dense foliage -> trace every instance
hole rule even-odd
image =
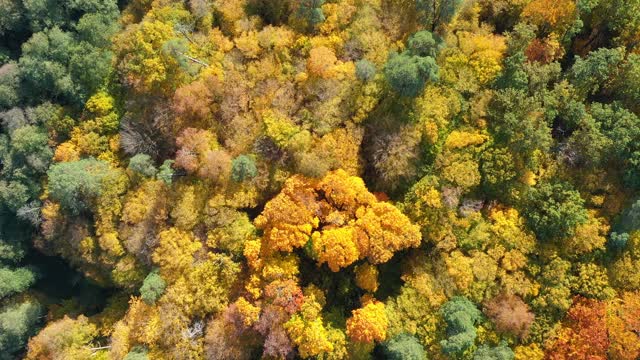
[[[613,0],[0,0],[0,360],[9,359],[357,359],[464,359],[469,360],[638,359],[640,355],[640,0]]]

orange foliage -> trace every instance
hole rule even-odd
[[[565,326],[560,332],[557,338],[551,347],[547,352],[547,358],[552,360],[577,359],[603,360],[607,359],[607,350],[609,346],[609,342],[606,324],[606,304],[600,301],[577,297],[568,312],[565,321]]]
[[[365,343],[370,343],[374,341],[381,341],[385,340],[388,326],[388,320],[385,311],[385,307],[383,303],[375,301],[371,301],[361,308],[352,311],[352,317],[347,320],[347,334],[353,341]]]

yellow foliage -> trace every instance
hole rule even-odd
[[[200,213],[200,205],[196,196],[196,190],[194,186],[188,186],[180,191],[181,196],[176,205],[171,212],[171,216],[174,220],[176,225],[179,229],[187,231],[192,229],[197,224]]]
[[[114,98],[107,93],[103,91],[99,91],[88,99],[84,107],[89,111],[95,116],[105,116],[111,112],[114,108]]]
[[[301,308],[300,312],[296,314],[283,325],[291,340],[298,348],[301,358],[307,358],[333,351],[334,347],[332,343],[329,339],[329,334],[326,328],[323,324],[322,318],[320,315],[321,306],[316,300],[314,296],[309,296],[305,293],[305,298]]]
[[[267,110],[262,113],[262,119],[265,125],[265,133],[278,145],[284,148],[288,145],[290,140],[298,133],[300,132],[300,128],[293,123],[292,121],[282,114],[274,110]]]
[[[262,214],[256,218],[255,223],[256,227],[264,231],[262,247],[262,252],[282,251],[289,252],[298,247],[302,247],[309,239],[313,230],[319,225],[319,220],[316,215],[318,206],[315,202],[315,195],[309,182],[301,177],[293,177],[286,181],[280,194],[266,204]]]
[[[378,276],[379,272],[376,266],[366,263],[365,264],[358,266],[355,271],[355,277],[356,285],[362,289],[374,293],[377,289],[379,284],[378,281]]]
[[[492,221],[491,230],[495,237],[495,242],[509,249],[516,249],[526,254],[534,250],[536,242],[535,236],[531,232],[527,230],[524,219],[520,217],[518,211],[512,208],[502,210],[495,210],[491,212],[490,217]]]
[[[244,297],[240,297],[235,303],[236,307],[242,318],[244,325],[248,327],[253,325],[259,318],[260,313],[261,309],[247,301]]]
[[[486,135],[455,130],[448,135],[445,143],[445,147],[452,150],[464,148],[470,146],[475,146],[483,144],[488,138]]]
[[[35,336],[29,340],[28,349],[25,359],[29,360],[52,359],[90,359],[92,352],[89,345],[97,334],[97,329],[95,325],[91,323],[87,317],[83,315],[78,316],[75,320],[65,315],[64,318],[50,323]]]
[[[54,160],[58,162],[67,162],[79,160],[80,156],[80,152],[74,143],[70,142],[64,142],[56,148],[54,156]]]
[[[287,255],[277,254],[263,260],[262,277],[265,281],[270,282],[276,280],[295,279],[299,272],[299,258],[294,254],[285,254]]]
[[[187,232],[182,231],[176,228],[171,228],[161,232],[158,236],[159,241],[158,246],[155,250],[152,256],[153,262],[160,267],[163,278],[170,280],[176,278],[187,271],[193,262],[193,254],[200,249],[202,244],[194,239],[192,234]]]
[[[569,26],[576,14],[576,4],[574,0],[532,0],[523,10],[522,17],[530,21],[534,24],[540,27],[544,26],[548,26],[554,29],[558,27],[561,33],[565,28]]]
[[[318,77],[323,78],[329,78],[333,77],[335,73],[333,70],[334,65],[336,64],[337,60],[336,56],[332,49],[324,46],[320,46],[311,50],[307,62],[307,69],[309,73]]]
[[[321,232],[314,232],[312,238],[314,251],[317,255],[319,264],[327,263],[332,272],[336,272],[345,267],[349,266],[359,258],[359,254],[356,242],[356,235],[355,230],[351,227],[346,226],[344,227],[324,230]]]
[[[245,57],[250,58],[256,58],[260,55],[261,50],[258,37],[256,31],[248,31],[250,32],[245,32],[239,37],[235,38],[234,42],[236,47],[240,50]]]
[[[419,247],[421,240],[421,236],[420,227],[411,223],[407,217],[391,204],[383,202],[377,202],[365,208],[359,208],[356,213],[357,220],[356,222],[358,241],[358,248],[361,258],[366,256],[372,264],[380,264],[386,262],[392,257],[394,252],[412,247]]]
[[[318,183],[317,188],[322,191],[327,199],[334,207],[346,210],[354,214],[360,207],[370,205],[377,201],[375,196],[368,191],[363,180],[356,176],[350,176],[345,170],[340,169],[329,173]]]
[[[375,301],[371,301],[361,308],[352,311],[352,316],[348,319],[346,324],[347,334],[352,341],[370,343],[374,341],[381,341],[385,340],[388,326],[388,321],[383,303]]]
[[[473,261],[471,258],[467,257],[460,251],[456,250],[449,255],[446,255],[444,259],[448,276],[450,276],[458,290],[463,291],[467,290],[473,282],[474,278],[472,265]]]
[[[458,113],[461,109],[461,105],[457,94],[452,90],[431,85],[426,87],[421,97],[416,100],[416,110],[419,122],[423,127],[423,134],[430,144],[435,144],[438,140],[440,132],[445,130],[451,117]]]
[[[209,314],[214,314],[224,309],[228,304],[231,288],[238,279],[238,275],[240,271],[240,266],[225,255],[215,254],[210,254],[208,260],[196,265],[191,269],[180,272],[182,276],[172,285],[168,287],[165,295],[160,299],[160,303],[169,303],[177,307],[188,316],[194,316],[203,317]]]
[[[607,240],[606,237],[609,232],[609,227],[605,219],[600,218],[596,218],[593,211],[589,213],[589,218],[587,222],[577,226],[574,235],[565,242],[564,250],[571,255],[577,256],[589,253],[600,249],[604,249]]]
[[[479,164],[470,154],[466,153],[462,154],[446,152],[437,158],[437,165],[441,170],[442,174],[442,178],[465,189],[471,188],[480,184],[481,176],[479,170]]]
[[[515,356],[515,360],[544,360],[544,352],[537,343],[533,343],[528,345],[522,345],[516,346],[514,350]]]

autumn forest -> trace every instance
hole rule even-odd
[[[640,0],[0,0],[0,360],[250,360],[254,359],[531,360],[640,360]]]

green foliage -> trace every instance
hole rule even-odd
[[[142,287],[140,289],[141,298],[148,304],[150,305],[154,304],[157,300],[164,292],[166,287],[166,283],[162,277],[155,271],[150,273],[144,280]]]
[[[10,62],[0,66],[0,110],[7,109],[11,107],[16,106],[20,97],[19,92],[19,70],[16,64]]]
[[[128,168],[133,171],[143,176],[148,177],[152,177],[156,175],[158,171],[154,165],[153,161],[149,155],[143,154],[137,154],[130,159]]]
[[[439,78],[438,74],[439,68],[433,57],[427,57],[413,56],[406,52],[401,54],[393,53],[389,58],[384,68],[385,75],[389,83],[396,92],[402,96],[411,97],[416,97],[422,92],[427,82],[436,82]]]
[[[423,347],[415,337],[409,334],[402,333],[386,341],[383,345],[385,358],[391,360],[426,360],[427,358]]]
[[[321,7],[325,2],[325,0],[296,0],[297,4],[297,16],[303,20],[306,24],[308,30],[310,31],[314,30],[317,25],[321,23],[325,20],[325,16],[323,11]]]
[[[535,159],[534,154],[536,150],[547,153],[553,141],[550,126],[545,118],[541,116],[542,106],[538,100],[528,96],[525,91],[511,89],[497,91],[491,103],[488,116],[491,122],[491,128],[498,143],[506,145],[510,149],[512,154],[518,157],[521,161],[529,166],[535,167]]]
[[[34,335],[40,322],[40,317],[43,312],[42,306],[35,302],[28,301],[20,304],[12,305],[0,309],[0,359],[5,360],[15,359],[14,356],[22,350],[30,336]]]
[[[70,162],[58,163],[52,166],[48,172],[49,185],[48,188],[50,196],[53,200],[58,201],[60,205],[72,214],[76,214],[89,208],[93,200],[99,196],[102,190],[102,181],[113,172],[107,164],[101,161],[91,158]]]
[[[375,77],[376,71],[375,64],[365,59],[363,59],[356,62],[356,76],[359,80],[363,82],[367,82],[371,80]]]
[[[506,342],[502,341],[499,345],[495,347],[491,347],[486,345],[479,347],[474,354],[473,360],[514,360],[515,356],[514,352],[507,346]]]
[[[408,41],[408,49],[411,54],[422,57],[436,57],[441,40],[435,37],[431,32],[423,30],[416,33],[411,36]]]
[[[463,3],[463,0],[415,0],[416,8],[421,15],[421,19],[425,25],[433,31],[438,25],[448,23],[458,11]]]
[[[587,218],[587,213],[584,206],[584,201],[578,192],[572,188],[570,184],[563,182],[550,183],[544,182],[532,188],[527,195],[525,213],[528,225],[535,232],[539,239],[547,241],[554,239],[561,239],[573,235],[575,227],[586,222]]]
[[[20,268],[13,270],[4,267],[0,267],[0,300],[10,295],[24,291],[34,283],[36,279],[36,275],[33,270],[26,268]]]
[[[592,52],[584,59],[577,57],[569,75],[572,83],[582,94],[587,95],[595,94],[603,85],[607,83],[616,72],[624,59],[625,53],[624,48],[611,49],[603,48]]]
[[[149,358],[147,354],[147,350],[145,348],[138,346],[136,346],[125,356],[123,360],[148,360]]]
[[[241,155],[232,160],[232,166],[231,175],[233,180],[237,182],[241,182],[247,179],[254,178],[258,172],[253,158],[249,156],[245,155]]]
[[[173,180],[174,171],[172,167],[172,166],[174,162],[173,160],[165,160],[161,166],[160,167],[156,176],[159,180],[163,181],[163,182],[168,185],[172,185],[171,184]]]
[[[464,297],[456,296],[442,306],[440,311],[447,325],[446,331],[447,335],[446,339],[440,342],[443,353],[460,355],[473,345],[477,336],[476,325],[482,317],[482,314],[473,303]]]

